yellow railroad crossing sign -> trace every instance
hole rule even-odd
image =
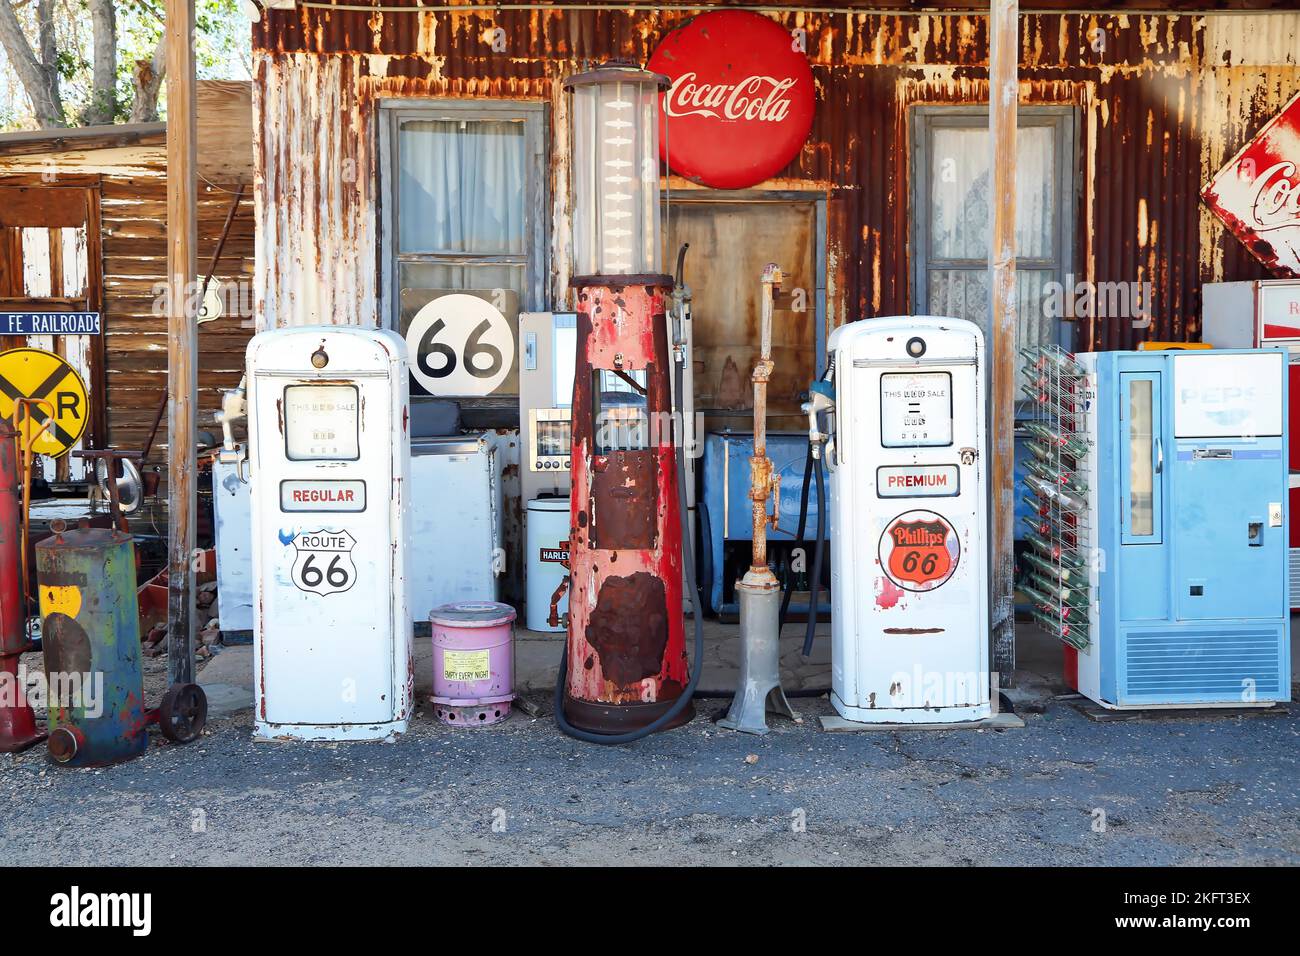
[[[50,427],[37,437],[32,449],[35,453],[59,458],[75,446],[85,429],[88,419],[88,400],[86,387],[77,371],[58,355],[34,348],[19,348],[0,353],[0,416],[12,421],[16,400],[23,398],[44,399],[54,407],[54,416]],[[39,405],[30,405],[31,418],[23,421],[24,441],[37,432],[50,416],[46,408]]]

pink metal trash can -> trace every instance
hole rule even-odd
[[[485,726],[505,720],[510,715],[513,698],[513,624],[517,612],[508,605],[496,602],[461,602],[442,605],[430,613],[433,648],[433,694],[430,698],[439,721],[450,726]]]

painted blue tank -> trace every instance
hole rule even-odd
[[[749,543],[752,539],[752,501],[750,497],[750,459],[754,449],[753,432],[711,432],[706,435],[704,447],[702,496],[698,507],[704,559],[699,582],[706,592],[713,610],[725,615],[738,613],[738,604],[727,578],[724,552],[727,546],[738,543],[742,546],[744,567],[748,567]],[[797,529],[808,444],[807,432],[778,432],[767,433],[767,453],[773,464],[773,474],[780,478],[779,514],[777,527],[767,531],[768,542],[792,542]],[[817,506],[815,485],[810,485],[805,537],[810,550],[816,533]],[[790,610],[797,615],[807,613],[806,601],[793,601]],[[820,613],[830,613],[828,599],[824,589],[820,602]],[[827,527],[827,540],[833,530]]]
[[[137,602],[134,544],[129,536],[109,529],[87,528],[58,533],[35,544],[43,645],[48,692],[49,754],[56,762],[71,766],[103,766],[138,756],[148,746]]]

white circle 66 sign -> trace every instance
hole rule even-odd
[[[406,340],[411,358],[411,376],[430,395],[459,396],[481,396],[490,394],[503,382],[512,369],[515,349],[512,330],[504,315],[487,300],[465,293],[453,293],[433,300],[421,308],[413,318],[406,334]]]

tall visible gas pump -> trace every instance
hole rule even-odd
[[[556,692],[556,719],[564,732],[592,742],[620,743],[687,722],[693,715],[689,700],[697,679],[689,677],[682,611],[683,561],[694,580],[690,551],[683,549],[681,521],[686,509],[682,458],[673,445],[679,434],[671,399],[670,376],[676,370],[679,396],[686,354],[678,341],[670,353],[664,305],[675,284],[661,266],[659,163],[659,96],[668,78],[626,64],[609,63],[564,82],[572,98],[575,274],[570,280],[577,299],[577,349],[572,407],[572,493],[569,553],[572,584],[566,654]],[[696,647],[700,645],[701,610],[696,606]]]
[[[991,716],[985,447],[984,338],[978,326],[962,319],[906,316],[857,321],[837,329],[829,339],[830,382],[816,383],[805,409],[810,413],[810,439],[830,470],[832,542],[832,704],[842,717],[853,722],[923,724],[975,721]],[[831,421],[824,434],[821,418]]]

